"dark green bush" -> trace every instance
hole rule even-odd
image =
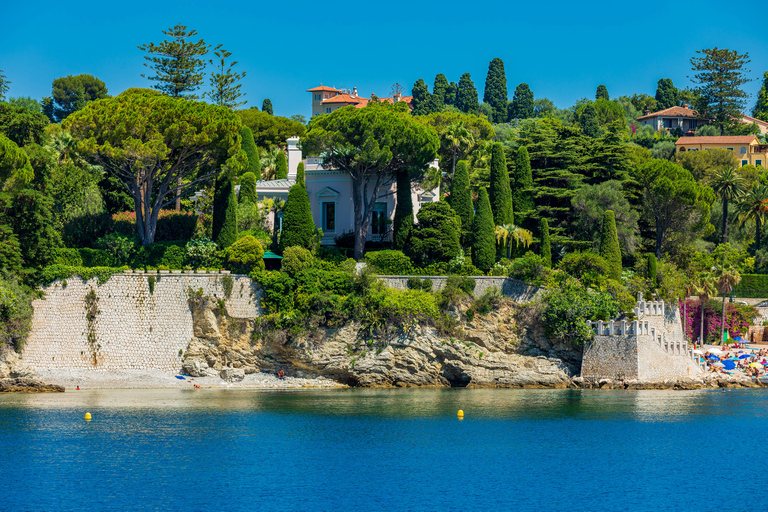
[[[244,273],[248,273],[253,269],[264,270],[265,266],[263,258],[265,252],[259,241],[250,235],[237,240],[224,250],[224,255],[227,265],[234,270]]]
[[[413,266],[410,258],[401,251],[395,250],[383,250],[381,251],[369,252],[365,254],[365,262],[377,273],[385,275],[407,275],[413,273]]]
[[[262,271],[258,270],[250,273],[250,277],[261,287],[263,294],[261,301],[261,307],[270,313],[289,313],[293,310],[294,304],[294,299],[295,281],[288,274],[278,271]]]
[[[590,252],[574,252],[566,255],[559,264],[559,268],[569,275],[579,280],[587,286],[592,287],[600,288],[609,277],[609,264],[604,258],[597,254]]]
[[[428,279],[421,279],[417,277],[413,276],[408,278],[407,283],[407,287],[410,289],[423,291],[428,292],[432,291],[433,284],[432,280]]]
[[[71,248],[56,248],[53,252],[53,265],[79,266],[83,266],[83,260],[78,250]]]
[[[98,214],[84,215],[73,218],[64,223],[62,230],[62,241],[69,247],[92,247],[95,241],[109,233],[113,229],[111,216],[107,212]],[[135,228],[131,235],[135,234]]]
[[[549,268],[546,266],[546,262],[544,258],[530,251],[522,257],[515,259],[512,263],[508,275],[513,278],[537,285],[543,284],[546,280],[550,272]]]
[[[159,263],[172,269],[183,269],[186,264],[186,248],[180,246],[174,245],[165,248],[163,255]]]
[[[52,265],[43,268],[40,274],[40,284],[47,285],[58,279],[66,279],[74,276],[78,276],[85,280],[89,280],[95,277],[98,278],[99,284],[103,284],[114,274],[122,272],[122,268],[106,267],[78,267],[59,265]]]
[[[427,203],[419,211],[417,215],[418,223],[413,229],[406,245],[407,251],[412,260],[419,265],[427,265],[440,262],[447,262],[459,255],[461,248],[460,242],[461,226],[461,220],[455,212],[446,201]]]
[[[735,286],[734,291],[737,297],[746,298],[764,298],[768,297],[768,275],[758,274],[741,274],[741,282]]]
[[[113,261],[118,265],[123,265],[129,262],[134,252],[135,243],[133,238],[116,233],[111,233],[99,239],[96,243],[97,247],[109,253]]]
[[[80,248],[78,251],[80,255],[83,267],[109,267],[114,265],[113,259],[109,252],[101,249]]]
[[[478,314],[482,315],[486,315],[499,305],[502,299],[501,291],[495,287],[484,292],[482,296],[475,299],[472,308],[477,311]]]
[[[293,247],[288,247],[283,251],[282,270],[292,276],[310,267],[314,260],[312,253],[306,248],[298,246],[291,246]]]
[[[354,244],[355,236],[353,232],[349,231],[350,232],[345,231],[340,234],[334,238],[334,243],[337,248],[348,249],[354,249]]]

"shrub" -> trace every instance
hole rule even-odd
[[[735,286],[734,291],[737,297],[748,298],[761,298],[768,297],[768,275],[754,274],[741,274],[741,281]]]
[[[413,322],[415,320],[424,320],[438,317],[439,313],[435,299],[431,294],[422,291],[412,290],[400,291],[402,290],[388,290],[383,295],[380,313],[388,323],[398,326]]]
[[[188,242],[185,247],[188,261],[195,267],[203,267],[207,266],[211,263],[215,256],[217,249],[216,243],[208,239],[201,239],[199,240],[193,240]]]
[[[502,258],[501,260],[495,263],[488,273],[489,275],[494,276],[509,276],[512,268],[513,262],[505,258]]]
[[[237,201],[232,180],[227,176],[217,178],[214,194],[214,198],[212,222],[212,237],[220,249],[225,249],[231,245],[237,238]]]
[[[547,218],[542,218],[539,225],[540,231],[540,250],[544,265],[548,268],[552,267],[551,245]]]
[[[283,251],[282,270],[293,276],[310,267],[314,259],[312,254],[307,248],[296,246],[288,247]]]
[[[82,257],[77,249],[69,248],[56,248],[53,252],[53,265],[79,266],[83,266]]]
[[[84,267],[109,267],[114,265],[113,258],[108,251],[100,249],[80,248],[78,252],[81,258],[83,268]]]
[[[128,263],[134,251],[134,243],[133,239],[122,235],[118,233],[113,233],[100,238],[96,243],[97,247],[106,251],[111,256],[116,265],[123,265]]]
[[[409,257],[402,252],[397,250],[385,250],[381,251],[369,252],[365,254],[365,262],[377,273],[385,275],[407,275],[413,272],[413,266]]]
[[[475,299],[472,307],[479,315],[487,315],[501,303],[502,298],[501,291],[496,286],[484,292],[481,297]]]
[[[407,286],[409,289],[425,291],[426,292],[431,292],[433,287],[433,282],[429,279],[421,279],[417,277],[413,276],[408,278],[407,282]]]
[[[22,352],[26,337],[29,332],[33,313],[32,302],[39,294],[32,289],[24,285],[14,275],[7,274],[0,276],[0,345],[6,345],[14,347],[17,352]]]
[[[248,273],[251,269],[264,270],[265,266],[263,259],[264,255],[264,250],[260,242],[255,238],[251,236],[247,236],[237,240],[224,251],[224,255],[227,263],[234,269]]]
[[[299,246],[309,250],[314,248],[317,231],[312,215],[309,199],[306,189],[302,184],[295,184],[290,188],[283,216],[282,230],[279,242],[279,250],[283,251],[286,247]]]
[[[335,237],[334,238],[334,243],[337,248],[351,249],[355,248],[354,247],[355,234],[351,231],[345,231]]]
[[[265,223],[265,218],[262,210],[257,203],[247,201],[238,203],[237,210],[237,220],[238,232],[253,230],[263,230]]]
[[[455,306],[465,295],[473,293],[476,282],[472,279],[464,276],[450,275],[447,279],[444,288],[440,291],[438,299],[438,305],[444,310],[450,306]]]
[[[94,242],[108,233],[113,229],[113,224],[111,216],[107,213],[99,213],[97,214],[89,214],[75,217],[65,222],[62,229],[62,239],[65,244],[70,247],[91,247]],[[135,235],[135,227],[131,234]]]
[[[158,215],[154,242],[180,240],[190,240],[193,236],[197,226],[198,218],[193,212],[178,212],[174,210],[161,210]],[[127,237],[132,237],[136,236],[136,215],[135,211],[119,212],[112,215],[113,229],[115,232]]]
[[[559,268],[571,276],[583,282],[586,286],[600,288],[609,276],[609,264],[605,259],[597,254],[590,252],[574,252],[566,255],[559,264]]]
[[[98,278],[99,284],[104,284],[113,274],[122,272],[122,268],[106,267],[76,267],[60,265],[52,265],[43,268],[40,274],[40,284],[47,285],[57,280],[69,278],[73,276],[78,276],[84,280],[89,280],[95,277]]]
[[[544,258],[530,251],[528,251],[523,257],[515,259],[512,263],[508,275],[513,278],[537,285],[541,285],[548,279],[550,272],[546,266]]]
[[[604,216],[602,234],[600,248],[600,255],[605,259],[608,264],[608,278],[619,281],[621,279],[622,263],[622,258],[616,229],[616,225],[614,212],[610,210],[606,210]]]
[[[295,281],[288,274],[278,271],[255,271],[248,275],[259,285],[262,290],[261,306],[269,313],[287,313],[292,311],[294,306],[294,299]]]
[[[187,252],[185,247],[175,246],[170,246],[165,249],[160,263],[172,269],[183,269],[187,261]]]

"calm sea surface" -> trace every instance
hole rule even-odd
[[[767,468],[768,390],[703,391],[445,390],[374,390],[290,391],[223,390],[116,390],[37,395],[0,395],[0,511],[48,510],[307,511],[407,510],[624,511],[768,510],[768,473]],[[465,420],[457,420],[456,410],[464,409]],[[86,411],[94,415],[91,423],[83,420]]]

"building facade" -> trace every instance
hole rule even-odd
[[[306,91],[311,93],[312,103],[312,117],[323,114],[330,113],[340,108],[351,105],[357,108],[364,108],[372,98],[365,98],[358,95],[357,87],[353,87],[352,90],[329,87],[321,85]],[[379,98],[376,100],[390,103],[405,102],[411,110],[412,96],[404,96],[396,94],[391,97]]]
[[[739,166],[750,165],[765,167],[768,160],[768,145],[760,143],[758,137],[754,135],[746,136],[687,137],[682,137],[677,140],[675,144],[677,153],[682,153],[690,151],[697,151],[713,149],[724,149],[732,151],[739,161]]]

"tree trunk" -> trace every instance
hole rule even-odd
[[[760,218],[756,217],[756,251],[760,251],[760,247],[761,227]]]
[[[660,221],[656,220],[656,236],[655,251],[657,260],[661,260],[662,239],[662,235],[660,227]]]
[[[728,205],[728,199],[724,197],[723,200],[723,209],[722,232],[722,243],[725,244],[728,242],[727,227]]]
[[[451,176],[451,180],[453,180],[455,173],[456,162],[457,156],[457,150],[458,149],[454,148],[453,155],[452,172]]]
[[[726,299],[726,295],[724,292],[723,294],[722,309],[721,326],[720,343],[724,342],[723,341],[725,327],[725,317]]]
[[[181,175],[179,175],[177,181],[177,185],[179,189],[176,194],[175,209],[176,211],[180,211],[181,206],[180,202],[181,196],[181,191],[180,187],[182,186],[182,179]]]

